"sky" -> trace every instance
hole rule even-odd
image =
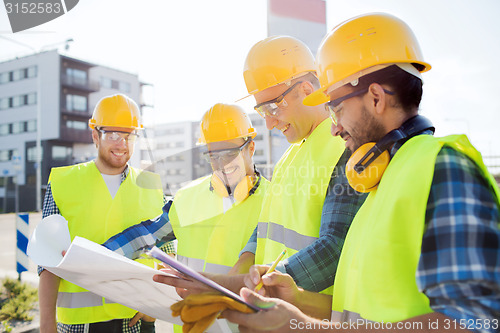
[[[197,121],[209,107],[218,102],[231,103],[246,95],[242,73],[245,57],[252,45],[267,36],[267,4],[265,0],[89,0],[80,0],[77,6],[66,14],[50,22],[12,35],[5,8],[0,6],[0,35],[31,46],[35,50],[46,49],[48,45],[74,38],[68,51],[60,50],[65,55],[138,74],[140,80],[155,85],[147,96],[148,101],[154,103],[155,109],[146,111],[145,124],[190,120]],[[431,119],[437,127],[436,135],[466,133],[484,155],[500,155],[500,137],[497,133],[500,117],[499,89],[497,83],[500,76],[500,67],[495,60],[500,54],[500,27],[497,23],[500,4],[499,0],[424,0],[414,1],[398,0],[327,0],[327,31],[348,18],[368,12],[386,12],[400,17],[411,27],[418,39],[426,61],[432,65],[432,70],[424,74],[424,94],[420,112]],[[0,61],[32,53],[30,49],[0,38]],[[239,103],[252,113],[253,97]]]

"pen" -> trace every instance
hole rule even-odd
[[[286,249],[284,249],[273,263],[269,269],[267,270],[266,274],[268,274],[274,271],[277,265],[281,260],[286,253]],[[263,284],[262,280],[261,280],[254,290],[256,292],[260,290],[263,286]]]

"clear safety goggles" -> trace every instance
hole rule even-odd
[[[287,107],[288,105],[284,97],[294,89],[293,88],[304,81],[298,81],[289,88],[279,96],[272,100],[257,104],[254,108],[259,114],[261,116],[264,118],[267,116],[276,116],[280,110]]]
[[[119,143],[123,140],[125,142],[129,144],[131,144],[135,143],[139,135],[137,132],[130,132],[112,131],[108,131],[100,129],[97,130],[102,134],[102,139],[109,142],[114,143]]]
[[[248,143],[253,141],[249,139],[239,147],[232,148],[214,151],[208,151],[202,153],[204,157],[210,164],[224,165],[229,163],[239,156],[240,153]]]
[[[336,125],[338,124],[338,116],[343,108],[343,102],[348,99],[364,94],[369,91],[368,90],[368,86],[367,88],[360,89],[341,97],[331,101],[325,103],[325,109],[330,113],[330,117],[333,123]],[[394,95],[394,92],[384,89],[384,92],[390,95]]]

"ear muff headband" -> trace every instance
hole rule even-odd
[[[261,181],[261,175],[256,169],[254,173],[258,176],[257,181],[254,183],[252,176],[245,176],[237,185],[234,190],[233,196],[237,202],[241,202],[249,196],[253,195],[256,191]],[[211,179],[211,183],[210,190],[213,191],[223,198],[229,196],[229,192],[228,188],[224,182],[213,172]]]
[[[388,151],[394,143],[403,140],[407,140],[416,135],[426,130],[431,130],[434,132],[435,128],[427,118],[418,115],[406,121],[400,128],[393,130],[385,135],[381,140],[376,143],[372,142],[364,144],[353,153],[346,165],[346,176],[349,183],[356,191],[366,193],[376,189],[381,178],[390,161],[390,156]]]

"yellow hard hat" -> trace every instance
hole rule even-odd
[[[412,64],[418,72],[424,72],[430,70],[431,66],[424,61],[418,42],[408,25],[401,20],[391,15],[383,13],[373,13],[359,16],[346,21],[338,25],[324,37],[319,47],[316,59],[317,72],[321,88],[304,98],[304,105],[317,105],[323,103],[326,97],[329,101],[328,91],[339,87],[369,73],[368,69],[378,65],[403,64]]]
[[[199,143],[204,144],[209,143],[249,137],[254,138],[257,134],[251,123],[250,119],[243,109],[237,105],[233,105],[218,103],[211,107],[204,115],[200,124],[200,136]]]
[[[136,130],[144,128],[142,122],[141,124],[139,109],[136,103],[128,97],[122,94],[116,94],[102,98],[97,104],[95,108],[91,119],[89,119],[89,126],[92,130],[96,127],[114,127],[131,128]]]
[[[245,61],[243,74],[246,86],[249,94],[254,94],[276,85],[289,81],[306,73],[315,71],[314,64],[314,58],[310,50],[304,43],[297,39],[289,36],[271,36],[257,43],[252,47],[247,56]]]

